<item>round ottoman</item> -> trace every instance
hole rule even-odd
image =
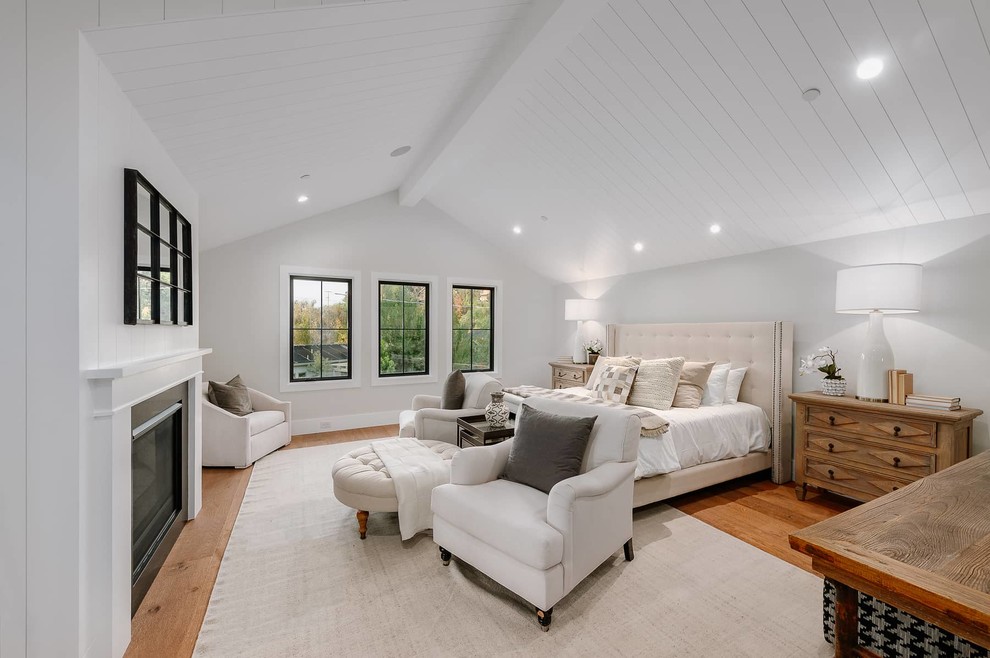
[[[366,539],[367,521],[370,512],[398,512],[398,506],[394,485],[388,471],[371,446],[367,445],[349,452],[338,460],[332,468],[333,491],[336,498],[343,504],[356,510],[361,540]],[[421,443],[448,461],[461,449],[447,442],[422,440]]]

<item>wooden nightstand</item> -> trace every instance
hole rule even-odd
[[[795,476],[797,498],[803,500],[809,485],[863,501],[872,500],[930,474],[943,470],[971,456],[972,420],[984,412],[975,408],[952,411],[929,410],[885,403],[864,402],[851,397],[834,397],[816,393],[802,393],[789,395],[796,404],[795,423]]]
[[[577,364],[570,361],[554,361],[549,363],[552,369],[551,380],[551,388],[558,389],[584,386],[588,380],[594,368],[593,364]]]

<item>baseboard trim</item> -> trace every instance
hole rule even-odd
[[[353,429],[393,424],[398,424],[399,410],[389,411],[306,419],[293,419],[290,433],[297,435],[311,434],[330,431]]]

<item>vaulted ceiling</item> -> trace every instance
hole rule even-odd
[[[402,203],[432,202],[494,243],[520,253],[536,269],[560,280],[577,280],[749,252],[821,239],[990,213],[990,0],[535,0],[532,4],[495,0],[412,0],[260,14],[94,32],[89,36],[129,96],[204,197],[203,244],[207,247],[399,187]],[[294,189],[302,172],[312,174],[311,208],[295,208]],[[854,73],[859,62],[871,56],[885,63],[880,76],[862,81]],[[389,150],[404,143],[414,146],[409,156],[388,158]],[[813,102],[801,98],[809,87],[821,91]]]

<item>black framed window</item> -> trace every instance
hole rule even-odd
[[[495,288],[476,286],[452,286],[452,367],[466,372],[481,372],[494,370],[494,351],[495,337],[494,332]]]
[[[351,342],[351,313],[352,279],[340,278],[290,275],[289,279],[290,305],[290,382],[341,380],[351,379],[352,373]]]
[[[191,224],[136,169],[125,169],[125,245],[124,324],[160,324],[193,325],[193,281]]]
[[[379,377],[429,374],[429,316],[430,288],[428,284],[391,281],[379,281]]]

